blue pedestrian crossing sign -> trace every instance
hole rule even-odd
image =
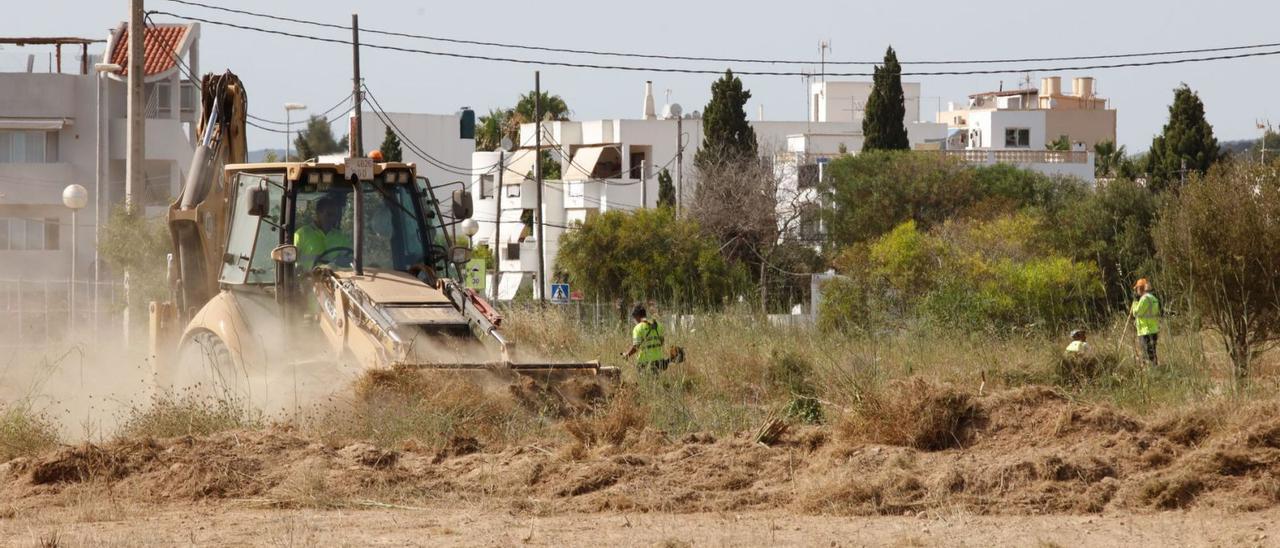
[[[554,304],[570,304],[570,285],[566,283],[552,283],[550,291],[550,301]]]

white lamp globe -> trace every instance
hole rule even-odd
[[[83,208],[87,205],[88,197],[87,190],[82,185],[76,184],[71,184],[66,187],[62,194],[62,200],[65,206],[73,210],[78,210]]]
[[[460,223],[460,227],[466,236],[471,237],[478,233],[480,227],[478,222],[473,219],[465,219]]]

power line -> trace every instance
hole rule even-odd
[[[996,69],[902,72],[900,76],[948,76],[1014,74],[1022,74],[1034,72],[1058,72],[1115,69],[1184,64],[1280,55],[1280,50],[1189,58],[1107,64]],[[397,46],[362,43],[361,47],[408,53],[476,60],[521,64],[604,70],[689,74],[719,75],[725,72],[718,69],[696,69],[665,67],[626,66],[500,57],[437,51]],[[312,41],[345,45],[351,45],[348,40],[329,38],[213,20],[161,11],[151,11],[150,14],[167,16],[178,19]],[[810,76],[810,72],[794,71],[739,71],[734,74],[750,76]],[[867,77],[875,75],[869,72],[827,72],[826,76],[839,77]]]
[[[448,43],[583,55],[686,61],[720,62],[751,64],[817,65],[820,61],[810,60],[746,58],[636,53],[602,50],[588,50],[473,40],[372,29],[360,28],[361,32],[390,36]],[[901,61],[903,65],[1000,64],[1002,63],[1076,61],[1211,53],[1280,47],[1280,43],[1256,44],[1206,48],[1076,56],[1038,57],[991,59]],[[317,21],[224,7],[186,0],[166,0],[174,3],[237,14],[345,31],[352,30],[347,26]],[[824,64],[837,65],[881,65],[884,61],[848,61],[826,60]]]
[[[323,117],[327,118],[329,114],[338,108],[349,102],[353,95],[354,94],[348,94],[348,95],[328,109],[318,114],[312,114],[310,115]],[[250,114],[246,115],[250,118],[263,123],[267,123],[284,126],[292,123],[267,119]],[[350,107],[346,112],[342,113],[344,115],[352,110]]]

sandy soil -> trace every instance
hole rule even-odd
[[[281,510],[252,508],[252,502],[156,507],[133,506],[98,515],[87,515],[69,508],[24,512],[0,522],[0,536],[7,546],[36,546],[55,537],[62,546],[439,546],[472,545],[585,546],[710,546],[781,545],[832,546],[1085,546],[1272,546],[1280,536],[1280,510],[1253,513],[1181,512],[1080,516],[976,516],[965,513],[936,512],[918,516],[847,518],[797,515],[780,511],[677,514],[615,513],[538,516],[454,506],[401,509],[338,510]]]

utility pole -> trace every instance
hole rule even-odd
[[[354,158],[362,156],[362,96],[360,68],[358,14],[352,14],[353,75],[353,89],[354,109],[353,120],[349,135],[349,155]]]
[[[682,112],[677,118],[677,145],[676,166],[677,168],[675,186],[676,186],[676,209],[677,217],[681,215],[683,194],[682,181],[682,175],[683,171],[682,166],[683,150],[684,146],[682,125],[683,115]]]
[[[360,70],[358,15],[352,13],[353,75],[353,88],[354,112],[349,136],[350,154],[352,158],[362,157],[362,96]],[[363,276],[363,242],[364,238],[363,189],[360,180],[354,181],[353,202],[354,211],[353,234],[353,270],[356,275]]]
[[[128,124],[127,129],[126,182],[125,202],[127,211],[133,215],[136,206],[135,199],[136,194],[145,187],[144,163],[145,159],[145,110],[143,88],[144,83],[145,45],[144,0],[130,0],[130,19],[128,31],[128,44],[127,79],[128,91],[127,112]]]
[[[535,211],[535,226],[537,242],[539,298],[541,305],[545,306],[547,285],[545,278],[544,232],[543,189],[541,158],[541,133],[542,109],[540,87],[540,71],[535,71],[535,160],[534,164],[537,207]]]
[[[505,148],[499,147],[499,154],[497,183],[493,193],[496,204],[496,218],[493,251],[494,265],[491,300],[497,301],[498,296],[498,286],[500,271],[501,252],[503,245],[500,235],[501,235],[503,188],[503,175],[505,171]]]

